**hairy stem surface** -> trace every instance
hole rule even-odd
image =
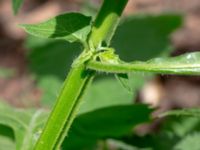
[[[36,145],[34,150],[46,150],[59,149],[61,144],[67,133],[76,115],[77,110],[79,107],[81,98],[87,88],[89,83],[91,82],[94,75],[96,71],[91,71],[87,70],[84,62],[77,60],[79,62],[78,65],[73,66],[65,82],[54,107],[48,119],[48,121]],[[90,35],[88,39],[89,43],[92,43],[93,48],[88,50],[97,50],[98,46],[105,42],[108,47],[110,41],[115,30],[118,24],[119,19],[121,15],[128,0],[105,0],[96,19]]]
[[[104,2],[95,21],[90,37],[89,42],[92,42],[94,48],[97,48],[103,44],[103,46],[109,46],[110,42],[118,24],[120,19],[120,17],[128,1],[129,0],[104,0]]]
[[[59,145],[58,143],[62,142],[63,137],[66,136],[66,133],[70,126],[75,116],[75,112],[76,112],[79,101],[83,94],[86,89],[85,89],[87,84],[89,83],[92,78],[94,74],[94,71],[89,71],[85,69],[85,65],[84,64],[80,64],[80,65],[75,67],[71,69],[67,78],[64,83],[63,87],[54,107],[51,113],[47,123],[39,140],[37,144],[36,145],[35,150],[51,150],[55,148],[55,146]]]

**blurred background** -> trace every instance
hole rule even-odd
[[[54,102],[72,62],[80,52],[81,47],[78,43],[70,44],[67,42],[60,40],[42,39],[28,35],[17,25],[24,23],[38,23],[61,13],[68,11],[77,11],[94,17],[100,6],[101,0],[26,0],[19,12],[15,17],[12,13],[11,0],[0,0],[0,99],[14,106],[22,108],[36,107],[51,108]],[[129,2],[116,33],[111,44],[116,50],[122,60],[129,61],[140,60],[144,61],[156,57],[175,56],[189,52],[200,51],[200,0],[194,0],[129,0]],[[119,84],[112,75],[99,74],[92,85],[85,97],[85,101],[82,105],[80,113],[86,112],[100,108],[114,105],[136,103],[140,102],[149,104],[158,110],[154,113],[156,114],[170,109],[179,108],[195,107],[200,106],[200,76],[194,76],[157,75],[138,72],[130,73],[129,86],[132,91],[128,91]],[[144,135],[158,130],[163,121],[162,119],[158,119],[150,125],[145,125],[141,126],[136,129],[139,135]]]

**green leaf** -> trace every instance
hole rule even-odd
[[[127,18],[124,19],[121,24],[118,28],[112,42],[112,46],[115,48],[121,59],[126,61],[139,60],[143,61],[157,57],[161,55],[169,55],[169,54],[173,49],[172,45],[171,45],[169,37],[172,32],[176,29],[181,26],[182,22],[182,18],[180,15],[172,14],[162,14],[160,15],[141,15],[131,16]]]
[[[14,14],[17,14],[23,2],[23,0],[12,0],[12,6]]]
[[[190,108],[188,109],[174,110],[172,110],[165,112],[160,115],[160,117],[171,116],[182,116],[195,117],[200,118],[200,108]]]
[[[29,67],[33,73],[37,75],[38,78],[42,78],[46,76],[55,76],[59,78],[62,82],[65,78],[68,71],[73,60],[78,54],[80,51],[80,45],[76,43],[71,44],[63,40],[56,40],[46,39],[40,40],[42,39],[37,40],[38,38],[33,37],[29,37],[27,41],[26,42],[26,47],[31,50],[27,54],[29,62]]]
[[[31,36],[30,35],[26,41],[25,46],[29,50],[27,54],[27,55],[29,62],[28,66],[31,71],[36,77],[37,85],[41,90],[43,94],[41,100],[42,105],[47,106],[53,106],[54,103],[59,91],[68,71],[73,60],[80,52],[80,44],[76,43],[71,44],[63,40],[41,39]]]
[[[14,140],[14,134],[12,129],[6,126],[2,125],[0,125],[0,150],[4,150],[5,148],[11,150],[16,150],[16,146]]]
[[[166,58],[157,58],[144,62],[140,61],[136,61],[131,63],[121,63],[117,64],[107,63],[101,63],[96,61],[92,61],[87,64],[87,67],[94,70],[106,72],[115,73],[126,73],[136,71],[151,72],[163,74],[173,74],[192,75],[200,75],[200,52],[193,52],[195,53],[190,53],[182,55],[176,57]]]
[[[137,104],[139,105],[123,105],[108,107],[89,112],[81,115],[76,118],[73,125],[72,126],[68,136],[63,144],[63,149],[84,149],[84,147],[91,146],[87,144],[90,143],[95,143],[98,139],[113,138],[118,138],[122,136],[126,135],[131,132],[132,128],[139,124],[144,123],[150,121],[150,115],[152,111],[147,105],[141,105]],[[87,141],[86,143],[83,141]]]
[[[199,150],[200,148],[200,142],[199,144],[200,137],[200,133],[192,133],[194,134],[190,134],[188,135],[184,138],[178,143],[176,145],[174,148],[174,150]]]
[[[64,39],[70,42],[76,42],[74,41],[85,42],[87,37],[91,29],[91,17],[88,17],[78,13],[65,13],[67,14],[62,14],[46,21],[38,24],[28,25],[21,25],[27,32],[35,36],[46,38]]]
[[[88,91],[84,97],[83,104],[81,105],[80,112],[78,113],[83,113],[95,110],[96,109],[102,108],[110,106],[118,105],[129,104],[133,103],[133,99],[134,91],[133,93],[129,93],[124,89],[121,86],[121,85],[116,82],[117,81],[111,78],[106,78],[104,79],[100,79],[96,81],[89,87]]]
[[[5,148],[8,150],[16,150],[14,141],[11,139],[7,137],[3,136],[0,135],[0,150],[5,150]]]
[[[47,116],[46,112],[39,110],[38,111],[28,110],[16,109],[4,104],[0,103],[0,124],[12,128],[14,132],[16,145],[16,150],[32,150],[33,146],[39,135],[43,127],[44,122],[45,123]]]

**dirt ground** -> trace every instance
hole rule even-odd
[[[62,12],[71,10],[75,11],[79,10],[83,0],[27,0],[17,16],[13,16],[11,9],[11,1],[5,0],[0,0],[0,67],[13,68],[16,72],[15,76],[8,79],[0,78],[0,97],[15,105],[19,106],[38,105],[38,101],[42,93],[35,86],[33,78],[28,74],[27,67],[27,61],[25,55],[25,51],[23,44],[26,34],[21,29],[17,27],[17,23],[32,23],[44,20],[50,17],[58,14]],[[125,14],[140,13],[148,13],[173,12],[182,13],[185,17],[183,27],[173,34],[171,39],[176,51],[171,55],[176,55],[188,52],[200,50],[200,1],[198,0],[155,0],[130,0],[125,12]],[[200,105],[200,77],[172,76],[161,76],[146,84],[144,88],[140,91],[139,97],[144,101],[156,105],[160,105],[167,108],[176,107],[190,107]],[[32,100],[32,103],[26,104],[26,99]],[[150,99],[148,95],[149,93],[154,96]]]

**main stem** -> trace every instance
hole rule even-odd
[[[78,104],[81,96],[82,96],[84,89],[85,91],[85,86],[89,83],[92,78],[94,74],[94,72],[89,71],[85,69],[85,65],[84,64],[80,64],[80,65],[73,68],[71,70],[68,75],[67,79],[65,81],[62,89],[54,107],[51,113],[47,123],[39,140],[36,145],[35,150],[50,150],[55,149],[56,145],[63,139],[63,135],[67,135],[62,132],[68,128],[71,124],[71,123],[74,118],[74,113],[77,109]]]
[[[109,46],[110,44],[110,42],[118,24],[120,19],[120,17],[128,1],[129,0],[104,0],[104,2],[98,14],[93,27],[92,30],[89,40],[90,44],[92,44],[93,47],[97,49],[98,47],[103,46]]]
[[[62,142],[67,134],[70,127],[75,117],[80,104],[81,98],[83,95],[89,84],[92,80],[96,71],[90,71],[86,69],[85,61],[77,65],[73,66],[68,75],[64,83],[63,87],[61,91],[54,107],[50,115],[43,131],[34,149],[35,150],[48,150],[59,149]],[[105,0],[96,19],[90,35],[88,39],[89,43],[92,44],[93,48],[97,49],[102,44],[106,43],[106,46],[109,46],[110,41],[115,30],[118,24],[119,19],[123,11],[126,4],[127,4],[128,0]]]

